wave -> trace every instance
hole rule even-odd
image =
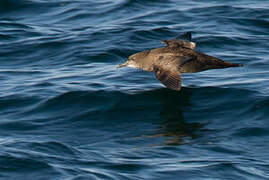
[[[267,100],[252,104],[246,103],[251,100],[255,102],[257,98],[257,92],[244,89],[209,87],[201,87],[187,88],[183,87],[180,93],[169,90],[165,88],[152,90],[148,90],[143,92],[105,91],[73,91],[64,93],[46,100],[39,101],[39,103],[32,104],[28,104],[22,113],[16,115],[24,118],[20,120],[12,122],[2,122],[0,127],[8,131],[12,131],[22,129],[27,129],[33,132],[42,128],[69,128],[73,127],[80,128],[90,126],[95,122],[108,124],[106,123],[119,122],[123,123],[134,122],[140,124],[144,121],[145,117],[150,117],[161,124],[157,131],[150,131],[144,136],[151,137],[165,136],[170,137],[182,137],[173,142],[166,142],[171,144],[186,143],[183,137],[191,137],[195,139],[202,135],[201,130],[206,130],[205,125],[213,121],[219,122],[223,128],[230,125],[224,123],[239,124],[246,118],[252,117],[252,122],[269,115],[265,114],[256,114],[257,107],[262,108],[258,110],[265,113],[266,107],[261,104],[267,103]],[[241,116],[236,121],[229,116]],[[233,104],[233,108],[231,110],[231,104]],[[128,121],[124,120],[128,117]],[[221,123],[218,121],[226,121]],[[163,120],[163,123],[158,122]],[[191,121],[186,119],[192,119]]]
[[[30,178],[34,177],[38,179],[45,178],[47,177],[47,174],[52,174],[50,175],[56,176],[60,175],[60,173],[47,163],[41,160],[37,160],[36,158],[28,157],[22,157],[14,155],[0,155],[0,166],[1,176],[6,179],[16,179],[24,177],[22,178]],[[39,172],[44,172],[44,175],[43,173]]]

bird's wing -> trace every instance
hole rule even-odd
[[[188,63],[196,60],[196,57],[194,56],[176,56],[172,54],[162,54],[163,58],[158,61],[154,66],[154,72],[157,79],[168,88],[174,90],[180,91],[181,87],[181,81],[182,83],[181,76],[181,68],[185,68],[183,66]]]
[[[174,39],[169,39],[171,40],[166,40],[160,41],[165,44],[169,47],[174,48],[185,48],[193,50],[195,50],[196,44],[196,43],[184,40]]]
[[[181,82],[182,82],[181,78],[181,74],[177,71],[175,71],[159,67],[155,67],[154,70],[156,78],[163,84],[168,88],[174,90],[180,91],[181,87]]]
[[[166,44],[169,47],[175,48],[176,47],[185,48],[194,50],[196,46],[196,43],[192,42],[191,41],[192,37],[191,39],[191,32],[186,32],[188,33],[185,33],[181,35],[180,35],[173,39],[165,40],[161,41],[161,42]]]
[[[197,56],[193,55],[190,55],[186,56],[177,54],[169,53],[162,53],[158,58],[157,62],[160,66],[165,67],[168,69],[175,69],[177,70],[183,67],[184,65],[189,63],[190,62],[197,60]]]
[[[195,56],[189,56],[191,57],[186,57],[182,60],[181,61],[180,65],[179,63],[179,68],[181,68],[186,64],[193,61],[197,60],[197,57]]]

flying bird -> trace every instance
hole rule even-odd
[[[194,73],[203,71],[211,69],[220,69],[232,67],[239,67],[243,66],[242,64],[230,63],[215,57],[199,52],[195,51],[196,45],[195,43],[191,41],[191,32],[188,32],[173,39],[163,40],[162,43],[166,44],[166,47],[162,47],[154,49],[144,51],[136,53],[130,56],[126,62],[117,66],[117,68],[123,67],[125,66],[135,68],[139,68],[145,71],[153,72],[158,80],[168,88],[173,90],[180,91],[181,89],[181,81],[182,83],[181,74],[184,73]]]

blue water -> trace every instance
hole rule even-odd
[[[256,180],[269,179],[269,43],[269,0],[245,0],[233,1],[220,0],[193,1],[159,0],[100,0],[96,1],[80,0],[0,0],[0,180],[34,180],[61,179],[67,180],[98,179],[184,179],[188,180],[229,179]],[[183,90],[178,92],[167,89],[150,73],[128,68],[116,69],[116,65],[124,62],[131,54],[144,50],[163,46],[159,41],[174,37],[186,31],[193,31],[193,39],[197,44],[197,50],[234,63],[242,63],[245,67],[205,71],[200,73],[183,75]]]

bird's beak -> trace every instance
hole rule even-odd
[[[126,63],[120,64],[116,67],[119,68],[120,68],[128,65],[128,61],[124,62]]]

